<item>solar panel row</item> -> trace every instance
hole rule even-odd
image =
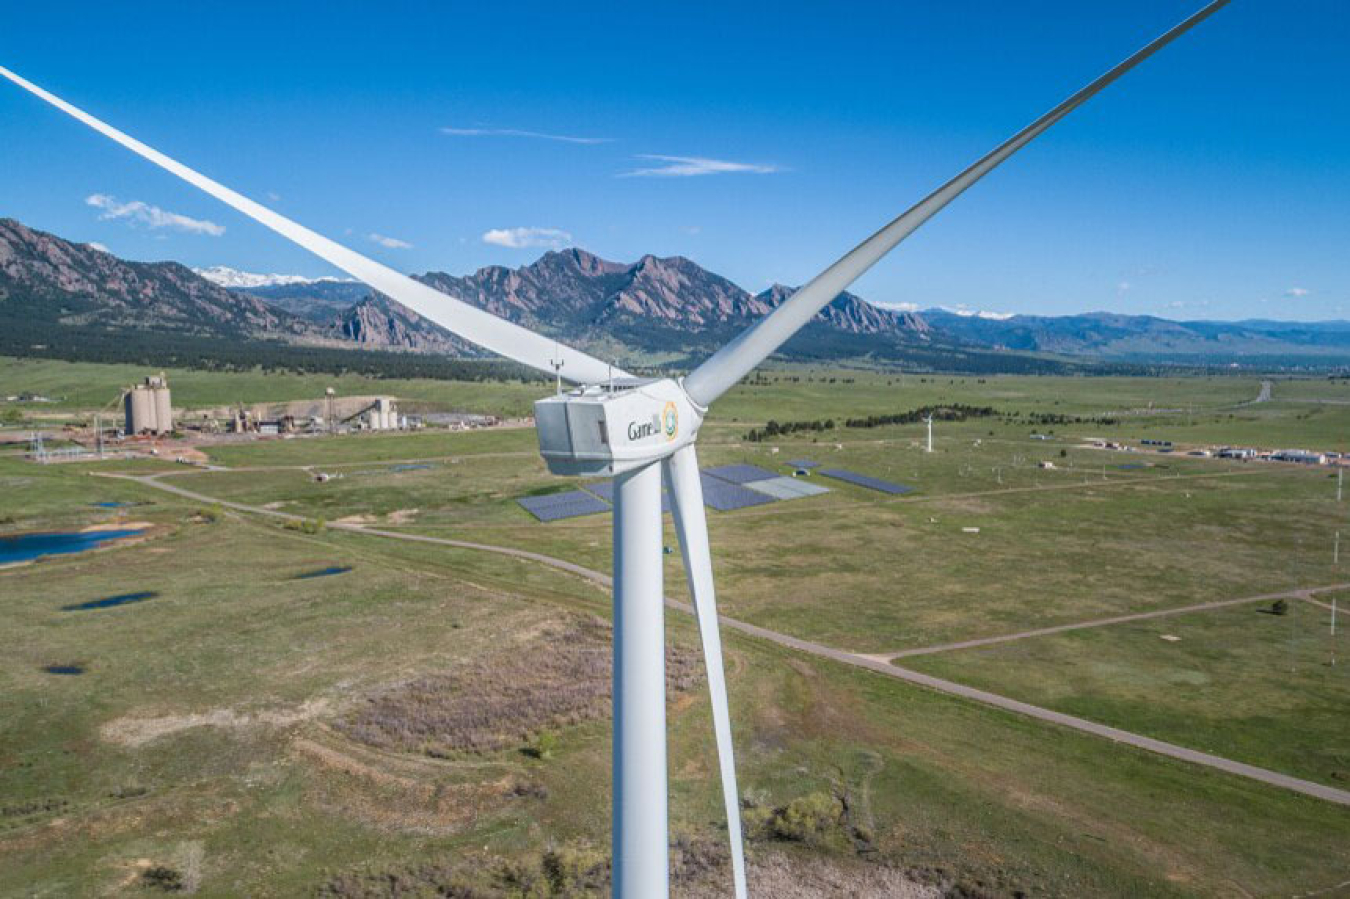
[[[818,485],[805,480],[788,477],[776,477],[771,479],[758,481],[745,485],[749,489],[765,494],[780,500],[787,500],[822,494],[830,492],[829,488]]]
[[[615,488],[613,480],[585,482],[584,489],[611,504],[614,502],[614,496]],[[661,500],[663,513],[670,511],[669,496],[663,487]]]
[[[738,484],[732,484],[701,471],[701,478],[704,495],[705,504],[718,511],[727,511],[775,502],[773,498]]]
[[[589,493],[579,490],[540,496],[524,497],[517,499],[518,504],[540,521],[546,522],[604,512],[610,510],[610,505]]]
[[[742,484],[774,478],[775,474],[760,467],[748,464],[732,464],[702,469],[705,473],[733,484]]]
[[[705,504],[716,511],[727,511],[828,492],[828,488],[789,477],[781,477],[756,466],[745,464],[735,464],[704,469],[700,472]],[[547,522],[609,511],[614,500],[615,485],[613,479],[585,483],[584,489],[546,495],[517,498],[518,504],[540,521]],[[662,489],[662,512],[670,512],[669,495]]]
[[[807,459],[799,459],[795,460],[788,460],[785,464],[795,469],[810,469],[819,467],[820,463]]]
[[[870,489],[893,495],[905,494],[911,492],[914,488],[899,484],[841,469],[821,469],[820,474]]]

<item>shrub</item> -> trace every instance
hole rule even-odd
[[[844,811],[842,803],[835,796],[822,792],[815,792],[794,799],[786,805],[773,808],[761,805],[755,799],[743,798],[742,823],[746,839],[754,841],[773,840],[808,843],[821,843],[839,827]]]
[[[1276,615],[1281,616],[1286,615],[1289,609],[1288,602],[1284,599],[1276,599],[1271,606],[1271,612]]]
[[[144,886],[167,892],[178,892],[184,890],[184,882],[183,875],[177,870],[161,865],[157,865],[142,872],[141,879]]]
[[[553,732],[546,731],[539,733],[526,752],[536,759],[545,760],[551,758],[556,750],[558,741],[557,737]]]
[[[827,793],[817,792],[794,800],[775,814],[773,829],[776,836],[781,839],[802,842],[811,842],[824,835],[838,823],[842,809],[837,799]]]

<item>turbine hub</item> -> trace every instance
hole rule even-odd
[[[688,396],[679,382],[671,378],[659,379],[617,379],[611,383],[589,385],[535,402],[536,424],[541,453],[552,474],[589,477],[612,476],[662,459],[694,441],[704,413]]]

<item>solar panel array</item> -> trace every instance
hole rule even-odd
[[[841,469],[820,469],[820,474],[859,486],[889,494],[898,495],[912,492],[913,488],[904,485]]]
[[[597,496],[611,505],[614,501],[615,486],[613,479],[601,481],[586,482],[584,486],[585,490]],[[663,513],[670,511],[669,496],[663,486],[661,500]]]
[[[772,497],[752,490],[743,485],[731,483],[704,472],[700,472],[705,504],[718,511],[727,511],[770,503],[776,501]]]
[[[787,500],[822,494],[830,492],[829,488],[816,484],[806,480],[789,477],[776,477],[766,480],[758,481],[744,485],[749,489],[765,494],[779,500]]]
[[[540,521],[546,522],[604,512],[610,510],[610,505],[590,493],[580,490],[573,490],[568,492],[518,498],[518,504]]]
[[[731,464],[704,469],[705,473],[733,484],[742,484],[774,478],[775,474],[760,467],[748,464]]]
[[[754,465],[734,464],[703,469],[700,473],[705,504],[716,511],[728,511],[829,492],[829,488],[789,477],[780,476]],[[517,503],[541,522],[547,522],[609,511],[614,501],[615,481],[608,480],[586,482],[583,489],[545,495],[517,498]],[[661,498],[663,512],[670,512],[669,494],[663,488]]]
[[[804,459],[788,460],[785,464],[795,469],[811,469],[819,467],[820,463],[812,460]]]

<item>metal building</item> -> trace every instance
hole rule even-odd
[[[125,432],[129,435],[151,434],[160,435],[170,433],[174,427],[170,393],[165,376],[162,372],[157,376],[148,376],[142,384],[133,386],[124,394]]]

